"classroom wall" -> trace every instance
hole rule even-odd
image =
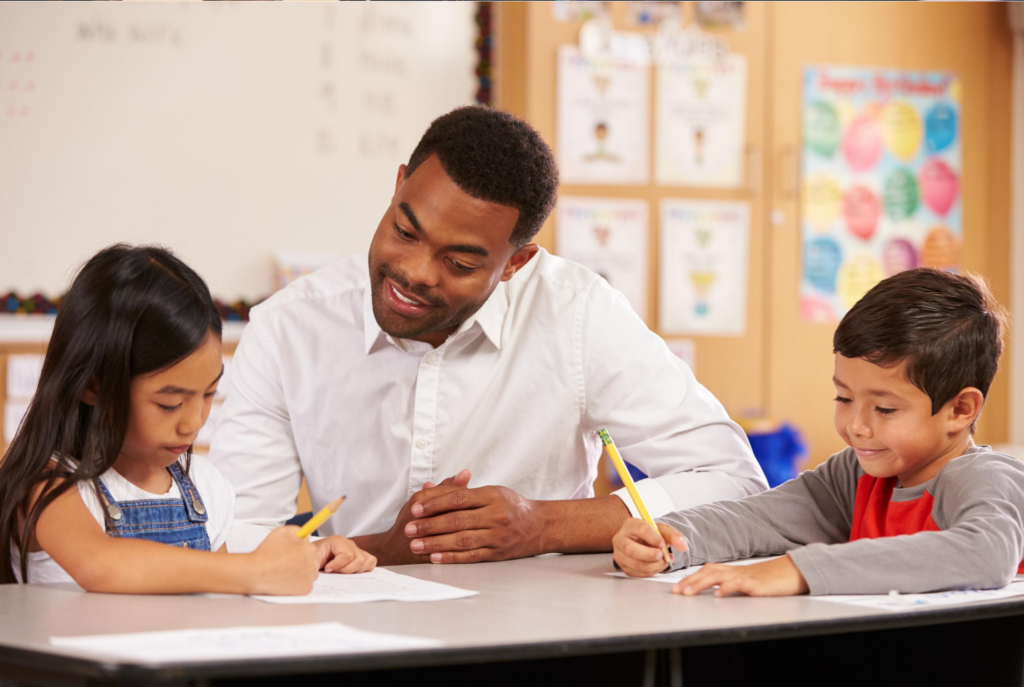
[[[1010,307],[1010,148],[1012,43],[1004,5],[985,3],[748,3],[743,30],[716,32],[748,58],[747,186],[739,191],[657,187],[653,184],[631,187],[564,185],[563,194],[644,199],[651,205],[649,301],[648,320],[657,331],[657,202],[668,197],[742,200],[751,203],[751,235],[747,333],[740,337],[696,337],[696,375],[737,416],[756,410],[773,419],[794,421],[811,446],[807,466],[818,464],[843,445],[832,427],[832,325],[802,322],[798,311],[799,237],[796,167],[800,136],[799,71],[808,64],[833,64],[955,71],[964,82],[963,141],[964,268],[985,276],[1001,303]],[[529,120],[551,144],[555,143],[556,47],[577,41],[579,22],[555,22],[549,3],[495,3],[496,21],[495,98],[498,105]],[[1008,353],[990,394],[977,436],[979,443],[1002,443],[1009,440]],[[0,401],[3,395],[7,352],[42,352],[41,343],[0,343]],[[541,246],[553,251],[556,227],[550,218],[537,238]],[[617,27],[625,30],[625,6],[615,3],[611,11]],[[692,3],[684,3],[685,21],[692,22]],[[596,491],[604,493],[611,487],[599,478]]]
[[[168,244],[204,277],[216,298],[258,301],[275,290],[275,259],[281,250],[301,255],[282,262],[303,264],[304,254],[343,256],[365,250],[391,196],[396,173],[434,116],[472,102],[477,88],[476,3],[378,4],[207,3],[187,4],[4,3],[0,8],[0,199],[0,292],[59,294],[82,261],[102,247],[118,241]]]
[[[746,200],[752,207],[747,333],[740,337],[696,337],[696,375],[737,418],[757,410],[769,418],[794,422],[811,448],[805,466],[814,466],[844,446],[832,427],[833,399],[831,338],[836,325],[803,322],[799,312],[800,245],[799,212],[800,72],[807,65],[825,64],[957,72],[964,84],[963,127],[963,185],[964,227],[963,268],[987,277],[997,300],[1010,307],[1010,149],[1011,36],[1004,7],[997,3],[747,3],[743,29],[712,31],[748,58],[747,188],[740,190],[677,189],[651,185],[632,187],[562,185],[563,194],[646,199],[651,205],[650,245],[651,257],[649,322],[657,329],[656,255],[658,233],[656,203],[665,197]],[[498,104],[530,121],[550,143],[555,144],[556,53],[558,45],[576,42],[581,22],[556,22],[548,3],[511,3],[498,5]],[[1008,441],[1008,353],[990,393],[976,439],[984,444]],[[546,249],[553,250],[556,227],[550,219],[537,239]],[[612,3],[611,12],[616,29],[626,30],[624,4]],[[684,3],[684,22],[693,22],[692,3]]]

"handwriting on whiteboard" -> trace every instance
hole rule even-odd
[[[77,42],[110,45],[122,43],[146,45],[168,45],[179,47],[183,44],[182,30],[177,26],[169,22],[141,22],[122,25],[106,20],[93,18],[87,21],[79,21],[76,26],[75,38]]]
[[[319,89],[321,123],[314,129],[314,144],[318,154],[335,155],[341,148],[339,141],[354,138],[354,153],[360,159],[401,161],[410,151],[401,149],[399,138],[395,133],[395,124],[402,113],[402,95],[409,73],[404,51],[409,42],[417,37],[417,24],[406,14],[391,8],[365,7],[355,17],[350,10],[345,16],[357,27],[353,51],[340,43],[337,10],[332,7],[325,9],[322,36],[318,57],[322,80]],[[345,107],[356,110],[357,130],[343,129],[341,111]],[[340,93],[337,85],[341,82],[347,82],[352,92]]]

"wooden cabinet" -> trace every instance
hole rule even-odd
[[[1009,307],[1011,37],[1005,7],[997,3],[746,3],[743,28],[713,32],[748,59],[747,126],[747,187],[737,190],[687,189],[649,185],[637,187],[563,185],[565,195],[640,198],[651,203],[650,249],[651,257],[649,322],[661,335],[656,321],[657,301],[658,200],[668,198],[746,200],[752,207],[747,331],[742,337],[696,337],[696,375],[736,417],[757,410],[772,419],[792,421],[811,445],[808,467],[821,462],[844,445],[832,427],[832,324],[811,324],[800,319],[798,292],[800,276],[799,211],[800,77],[803,67],[816,64],[956,71],[963,83],[963,138],[964,268],[987,277],[998,300]],[[529,120],[551,144],[555,144],[556,52],[559,44],[576,43],[581,23],[556,21],[550,3],[498,3],[497,105]],[[992,388],[976,439],[982,443],[1000,443],[1008,440],[1007,357]],[[625,4],[611,3],[612,19],[617,29],[627,30]],[[552,251],[556,228],[550,219],[537,240]],[[684,22],[692,22],[693,3],[684,3]]]
[[[963,83],[962,128],[963,269],[985,276],[998,300],[1009,308],[1010,286],[1010,103],[1012,40],[1005,7],[997,3],[784,3],[768,7],[771,90],[765,113],[771,129],[771,175],[767,182],[772,207],[782,221],[773,227],[767,259],[770,322],[766,354],[768,408],[773,417],[791,419],[802,429],[812,448],[811,464],[817,464],[845,446],[832,427],[832,324],[812,324],[800,319],[797,295],[800,276],[799,199],[792,182],[800,140],[801,69],[808,65],[846,65],[955,72]],[[1007,351],[986,403],[976,439],[980,443],[1001,443],[1008,440],[1008,378],[1009,356]]]

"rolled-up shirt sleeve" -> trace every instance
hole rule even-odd
[[[721,403],[697,381],[689,367],[669,350],[664,341],[646,327],[623,295],[595,276],[579,306],[576,349],[581,372],[580,399],[586,430],[595,432],[603,427],[609,431],[625,460],[650,476],[636,485],[653,518],[701,504],[728,499],[738,499],[767,489],[767,482],[740,427],[730,419]],[[623,489],[616,493],[636,517],[636,508]]]
[[[295,513],[302,472],[284,395],[278,356],[261,320],[255,318],[246,328],[233,358],[230,383],[221,417],[214,431],[211,443],[210,460],[232,485],[236,491],[235,521],[227,543],[230,552],[249,552],[263,540],[271,528],[281,525]]]

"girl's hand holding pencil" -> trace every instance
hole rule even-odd
[[[249,594],[274,595],[304,595],[310,592],[319,574],[320,564],[320,554],[317,548],[305,538],[295,537],[300,528],[294,526],[285,526],[273,530],[257,549],[247,556],[251,574]]]

